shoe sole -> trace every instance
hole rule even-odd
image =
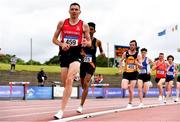
[[[79,113],[83,113],[77,110],[76,112]]]
[[[53,116],[55,120],[58,120],[63,118],[58,118],[57,116]]]

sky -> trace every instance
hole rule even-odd
[[[102,42],[105,54],[109,57],[114,57],[114,45],[119,45],[128,46],[129,42],[134,39],[136,40],[140,48],[144,47],[148,49],[148,56],[153,59],[157,57],[160,52],[165,53],[165,57],[170,54],[174,56],[176,63],[180,63],[180,52],[177,52],[177,48],[180,48],[180,36],[179,32],[180,22],[180,17],[178,11],[180,11],[180,5],[178,0],[75,0],[27,0],[29,1],[21,0],[0,0],[0,43],[1,53],[8,54],[16,55],[17,57],[27,61],[30,59],[30,41],[32,37],[32,56],[33,60],[39,61],[43,63],[58,54],[58,47],[52,43],[52,38],[57,26],[58,22],[65,19],[69,17],[69,5],[73,2],[78,2],[81,6],[81,13],[79,18],[86,22],[96,22],[96,30],[95,37],[101,40]],[[165,29],[167,30],[165,35],[159,37],[157,34]],[[178,24],[178,30],[173,32],[171,28]]]

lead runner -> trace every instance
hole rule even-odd
[[[56,30],[53,37],[53,43],[59,46],[60,48],[60,56],[61,76],[61,80],[63,81],[64,85],[64,90],[61,104],[60,106],[60,110],[54,116],[54,118],[59,119],[60,119],[63,117],[63,113],[67,103],[72,91],[72,88],[73,82],[77,73],[79,72],[81,60],[82,58],[81,54],[81,50],[82,46],[84,47],[88,46],[89,48],[91,45],[91,41],[89,33],[89,29],[88,25],[78,18],[81,12],[80,9],[80,5],[77,3],[72,3],[69,8],[69,10],[70,18],[68,18],[59,22]],[[60,36],[60,40],[58,40],[59,34]],[[82,38],[85,37],[85,39]]]

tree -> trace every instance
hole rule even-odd
[[[44,64],[48,65],[53,64],[57,64],[55,65],[59,64],[59,56],[54,56],[54,57],[50,59],[50,60],[45,62]]]
[[[98,55],[96,59],[96,65],[99,67],[107,67],[107,58],[103,56],[99,55]]]
[[[6,63],[6,64],[10,63],[10,59],[14,56],[13,55],[7,54],[5,55],[0,55],[0,62],[2,63]],[[20,58],[17,58],[17,64],[25,64],[25,61]]]
[[[38,61],[30,60],[29,61],[25,63],[28,65],[32,65],[30,64],[35,65],[40,65],[42,64]]]

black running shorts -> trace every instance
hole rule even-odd
[[[127,72],[123,72],[123,79],[126,79],[130,81],[131,80],[137,80],[138,72],[136,71],[134,72],[129,72],[131,73]]]
[[[151,77],[151,75],[149,74],[139,74],[138,77],[138,79],[143,81],[144,82],[150,81]]]
[[[85,78],[86,74],[90,74],[92,77],[93,73],[94,75],[95,69],[90,63],[81,63],[80,68],[80,78]]]

